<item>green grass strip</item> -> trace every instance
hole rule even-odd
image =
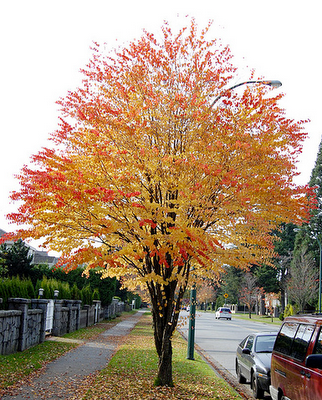
[[[145,314],[118,350],[108,365],[97,377],[95,381],[91,383],[91,388],[83,399],[105,399],[112,400],[127,399],[144,400],[151,399],[155,400],[162,399],[182,399],[197,400],[214,399],[229,400],[241,398],[223,379],[219,378],[207,363],[196,353],[194,361],[187,360],[187,343],[177,332],[173,339],[173,371],[174,387],[155,387],[154,382],[157,372],[158,359],[154,345],[151,316]]]

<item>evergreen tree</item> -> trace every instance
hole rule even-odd
[[[20,276],[29,277],[31,269],[32,255],[29,255],[30,248],[25,245],[23,241],[19,239],[10,246],[5,243],[0,245],[0,254],[1,264],[7,266],[7,274],[10,276]]]
[[[309,186],[314,188],[314,191],[316,195],[317,202],[317,206],[318,207],[311,209],[311,218],[309,222],[300,227],[296,236],[294,251],[294,255],[295,261],[302,258],[301,257],[304,251],[308,258],[313,257],[315,262],[310,264],[312,269],[315,269],[315,273],[318,277],[318,273],[320,262],[320,247],[322,243],[322,140],[321,140],[315,164],[310,177]]]
[[[238,302],[242,279],[244,275],[244,271],[239,269],[232,266],[226,266],[225,271],[221,275],[221,286],[219,292],[219,296],[224,296],[222,295],[227,294],[229,303],[237,304]]]
[[[316,195],[318,201],[317,208],[311,211],[312,217],[309,223],[308,237],[314,257],[316,261],[316,265],[319,265],[319,252],[318,239],[321,244],[322,240],[322,140],[321,140],[315,164],[315,166],[312,171],[310,180],[309,184],[311,187],[315,187],[315,191]]]
[[[273,267],[266,265],[261,265],[263,266],[255,267],[254,270],[254,274],[256,275],[257,279],[257,283],[259,287],[264,288],[262,289],[266,292],[264,293],[269,293],[273,292],[275,293],[279,292],[279,282],[277,278],[278,274],[278,271]]]

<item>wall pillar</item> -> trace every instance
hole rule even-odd
[[[31,308],[34,309],[40,309],[43,311],[42,315],[40,331],[40,343],[44,342],[45,341],[46,331],[47,308],[48,304],[48,300],[44,299],[32,299],[31,302]]]
[[[74,300],[65,300],[65,304],[67,308],[68,307],[69,310],[68,315],[68,328],[67,328],[69,333],[75,330],[73,328],[74,325],[72,308],[74,307]]]
[[[11,310],[17,310],[22,311],[20,328],[19,332],[19,336],[18,351],[22,351],[26,349],[27,348],[28,330],[28,311],[29,305],[32,301],[30,299],[16,298],[9,298],[8,301],[8,309]]]
[[[80,300],[75,300],[74,303],[74,305],[77,309],[76,326],[76,330],[80,329],[80,325],[81,309],[82,301]]]
[[[52,332],[53,336],[61,336],[62,315],[62,310],[64,302],[64,300],[55,300],[54,309],[54,314],[53,327]]]
[[[83,308],[83,310],[86,310],[86,327],[90,326],[89,325],[89,317],[90,305],[84,305]]]

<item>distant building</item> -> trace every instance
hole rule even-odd
[[[29,255],[32,255],[32,260],[31,264],[33,265],[38,264],[46,264],[50,267],[52,267],[58,262],[59,258],[53,256],[49,256],[47,252],[38,250],[26,243],[25,244],[28,248],[29,246]],[[4,243],[6,243],[8,247],[12,246],[14,242],[12,241],[8,241]],[[0,229],[0,237],[7,233],[4,230]]]

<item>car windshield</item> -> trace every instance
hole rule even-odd
[[[231,309],[226,308],[222,308],[221,311],[224,312],[228,312],[229,314],[230,310]]]
[[[274,345],[276,337],[276,335],[268,335],[266,336],[258,336],[256,342],[255,348],[255,352],[259,353],[268,352],[272,352]]]

